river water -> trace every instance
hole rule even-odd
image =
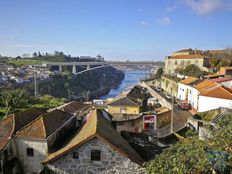
[[[127,88],[136,84],[140,81],[140,79],[144,78],[148,72],[149,71],[143,70],[127,70],[126,72],[125,70],[125,75],[124,79],[121,83],[117,89],[111,89],[108,95],[106,95],[99,98],[101,99],[105,99],[114,97],[118,95],[124,90]]]

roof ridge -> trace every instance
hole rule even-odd
[[[44,134],[44,138],[46,138],[47,137],[46,130],[43,117],[40,118],[42,122],[42,125]]]
[[[232,95],[231,91],[230,93],[229,90],[227,90],[224,86],[220,86],[224,91],[232,96]]]
[[[44,113],[46,114],[43,114],[38,117],[27,124],[17,131],[16,134],[20,133],[21,131],[29,126],[41,118],[43,115],[47,114],[49,113]]]
[[[7,119],[11,116],[14,116],[14,114],[11,114],[9,115],[4,118],[0,120],[0,123]]]

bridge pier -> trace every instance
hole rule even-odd
[[[90,65],[88,63],[87,68],[88,71],[90,69]]]
[[[62,73],[62,65],[59,65],[59,73]]]
[[[76,65],[73,65],[72,70],[72,72],[75,76],[76,74]]]

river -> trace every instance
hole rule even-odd
[[[125,75],[124,79],[121,83],[117,89],[111,89],[109,93],[110,94],[108,94],[104,96],[100,97],[100,99],[105,99],[114,97],[118,95],[124,90],[127,88],[136,84],[140,81],[140,79],[145,77],[149,72],[145,70],[127,70],[126,72],[125,70]]]

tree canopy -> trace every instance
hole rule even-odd
[[[197,66],[193,64],[191,64],[187,66],[184,70],[180,71],[180,75],[181,74],[188,76],[198,77],[198,78],[206,74],[204,71],[203,71]]]
[[[188,173],[192,172],[192,174],[205,173],[212,173],[213,171],[217,173],[230,173],[232,168],[232,119],[231,121],[232,114],[230,114],[223,118],[216,128],[214,127],[210,130],[212,137],[204,141],[199,140],[197,135],[189,137],[190,143],[182,142],[178,142],[165,150],[153,160],[148,163],[146,168],[148,173],[173,174],[177,174]],[[214,161],[208,157],[211,155],[211,158],[213,154],[220,154],[220,153],[224,153],[228,155],[227,161],[223,161],[222,158],[217,159],[214,155],[213,157]],[[217,160],[215,163],[215,159]]]

